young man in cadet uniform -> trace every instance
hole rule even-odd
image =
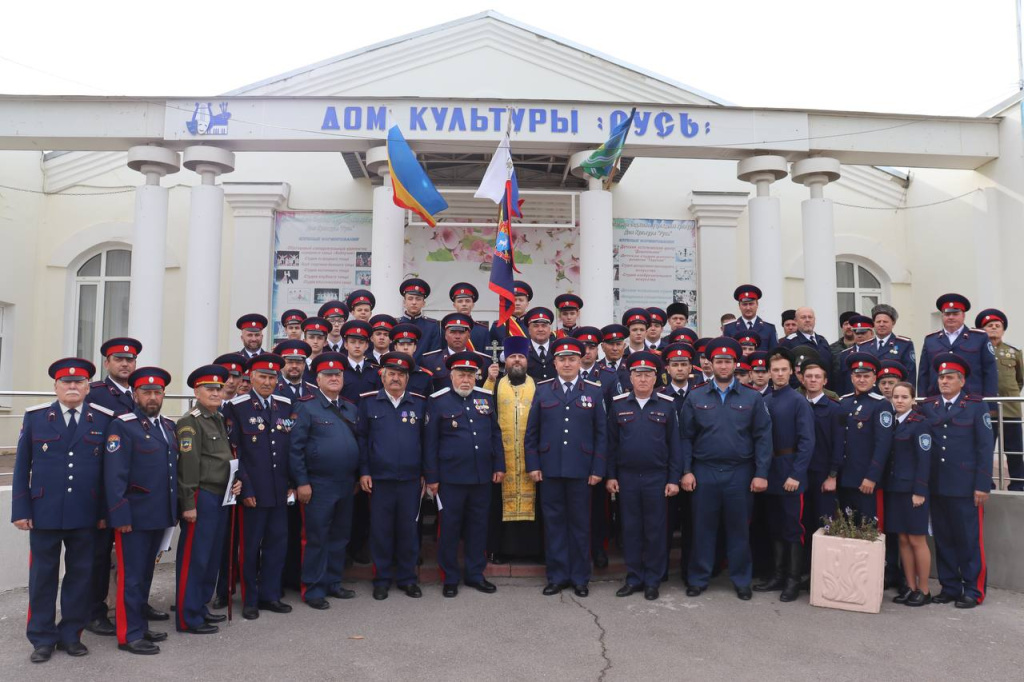
[[[733,296],[738,303],[740,312],[740,318],[724,324],[722,330],[723,336],[734,338],[739,331],[747,330],[758,334],[761,340],[760,349],[771,352],[778,343],[778,338],[774,324],[765,321],[756,315],[762,292],[757,286],[745,284],[735,288]]]
[[[450,287],[449,294],[455,311],[471,319],[474,307],[479,298],[479,292],[475,286],[467,282],[459,282]],[[490,342],[490,334],[486,324],[475,321],[470,331],[467,343],[467,348],[478,352],[485,352],[487,346]]]
[[[575,330],[580,326],[579,321],[579,317],[580,311],[583,306],[583,300],[579,296],[569,293],[565,293],[556,297],[553,304],[558,311],[560,327],[555,333],[555,338],[558,339],[570,336],[575,337]]]
[[[368,322],[375,307],[375,297],[369,290],[363,289],[353,290],[346,298],[346,305],[350,312],[353,319]]]
[[[968,329],[965,324],[965,313],[971,309],[970,301],[962,295],[951,293],[938,297],[936,307],[942,314],[943,328],[926,336],[922,347],[917,387],[919,396],[938,396],[938,375],[934,367],[933,359],[942,353],[953,352],[960,356],[970,368],[966,376],[965,390],[972,395],[983,397],[995,397],[998,393],[998,376],[994,348],[986,332],[978,329]],[[995,402],[988,405],[991,417],[997,417]]]
[[[998,386],[998,397],[1018,397],[1024,389],[1024,355],[1021,350],[1012,346],[1004,341],[1004,335],[1008,325],[1008,318],[1001,310],[992,308],[981,311],[976,318],[976,327],[985,331],[995,351],[997,364]],[[1002,404],[1002,411],[997,413],[993,429],[997,442],[1001,432],[1005,439],[1003,449],[1006,454],[1007,464],[1010,480],[1008,490],[1015,491],[1024,491],[1024,434],[1021,423],[1022,408],[1019,402],[1007,401]],[[1002,421],[1001,430],[999,422],[1000,417]]]
[[[422,311],[431,291],[430,285],[424,280],[417,278],[408,278],[400,284],[400,294],[403,299],[404,314],[398,318],[398,323],[411,323],[418,327],[421,333],[420,339],[417,345],[417,354],[414,359],[418,361],[424,353],[441,348],[442,342],[441,333],[437,320],[423,315]]]
[[[289,309],[282,314],[281,323],[285,331],[285,338],[288,340],[301,340],[303,335],[302,323],[308,316],[304,311],[297,309]]]
[[[329,327],[327,332],[324,350],[334,352],[344,353],[343,340],[341,332],[342,325],[348,320],[350,312],[346,304],[338,300],[333,300],[325,303],[318,309],[318,317],[324,319]]]

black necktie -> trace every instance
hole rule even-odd
[[[945,405],[945,411],[948,412],[950,411],[952,406],[952,402],[946,402]]]
[[[340,406],[339,401],[338,399],[335,399],[331,401],[331,403],[335,408],[340,410]]]
[[[538,349],[538,357],[541,362],[544,362],[546,358],[546,354],[545,349],[542,345]]]
[[[294,384],[290,386],[294,396],[297,398],[301,397],[301,384]]]
[[[564,393],[567,394],[571,391],[572,387],[572,386],[571,382],[564,382]]]
[[[77,427],[76,411],[77,410],[73,408],[68,411],[69,416],[69,420],[67,426],[68,435],[71,436],[74,432]]]

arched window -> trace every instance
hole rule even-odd
[[[96,254],[84,262],[77,270],[74,285],[77,304],[75,351],[77,356],[91,360],[99,367],[101,343],[106,339],[127,334],[128,324],[131,266],[131,250],[112,248]]]
[[[838,311],[841,313],[850,310],[854,310],[861,314],[869,315],[872,308],[882,300],[883,292],[882,284],[879,277],[862,264],[848,261],[836,261]]]

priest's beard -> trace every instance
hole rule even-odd
[[[506,375],[512,385],[519,385],[525,382],[525,379],[527,375],[526,368],[521,366],[512,366],[507,368]]]

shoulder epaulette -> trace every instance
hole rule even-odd
[[[373,396],[377,394],[377,390],[372,390],[374,391],[370,391],[364,392],[359,394],[360,397],[368,397]]]
[[[188,413],[189,416],[197,417],[201,416],[201,412],[200,408],[197,407]]]
[[[970,328],[969,331],[975,331],[973,332],[984,333],[987,337],[987,332],[985,332],[985,330],[977,328]]]
[[[981,402],[983,398],[970,394],[968,394],[963,397],[964,400],[971,402]]]
[[[826,395],[825,397],[827,398],[831,401],[837,404],[839,404],[840,400],[838,397],[834,397]]]
[[[474,324],[482,327],[487,328],[487,324],[480,321],[475,321]]]
[[[355,402],[349,399],[344,396],[339,396],[339,401],[344,401],[350,404],[351,405],[355,406]]]
[[[795,338],[796,338],[797,334],[795,331],[794,333],[790,334],[785,337],[783,337],[787,340],[791,340]]]
[[[670,402],[674,402],[675,397],[662,393],[657,393],[656,395],[660,398],[666,400]]]
[[[491,360],[491,356],[487,354],[483,353],[479,351],[472,351],[474,352],[478,355],[483,357],[487,359],[487,360]]]
[[[1007,347],[1011,350],[1016,352],[1020,352],[1020,349],[1019,349],[1015,347],[1010,344],[1004,342],[1000,345],[1004,345]]]
[[[421,366],[418,369],[418,371],[422,371],[429,375],[429,376],[433,376],[433,372],[429,369]]]
[[[111,417],[115,416],[114,411],[102,406],[95,403],[89,403],[90,408],[107,415]]]
[[[436,323],[437,321],[436,319],[425,316],[422,316],[418,319],[422,319],[423,321]]]
[[[875,392],[869,392],[868,395],[872,398],[876,400],[885,400],[884,396],[881,395]]]
[[[938,335],[943,333],[943,330],[940,329],[930,333],[925,336],[927,337],[934,336],[938,336]]]
[[[739,386],[752,390],[756,391],[761,394],[761,389],[749,384],[744,384],[740,383]],[[772,391],[768,391],[769,394]]]
[[[241,404],[247,402],[252,398],[247,394],[243,394],[233,397],[229,402],[232,404]]]
[[[895,335],[894,333],[895,338],[905,341],[911,341],[913,340],[908,337],[903,336],[899,335]]]
[[[98,381],[92,382],[90,384],[90,388],[97,388],[102,387],[105,385],[105,381],[100,380],[102,381]]]
[[[422,354],[422,356],[432,355],[434,354],[441,353],[443,349],[436,349]]]
[[[850,397],[853,397],[855,394],[856,393],[853,392],[840,396],[840,400]]]
[[[703,387],[709,383],[706,381],[701,381],[693,386],[691,390],[694,389]]]
[[[616,370],[606,364],[600,366],[600,370],[610,372],[615,374]]]
[[[841,354],[854,351],[856,348],[856,344],[850,346],[843,349],[840,353]]]
[[[40,410],[41,409],[49,407],[53,403],[45,403],[37,405],[25,409],[25,413],[27,413]]]
[[[535,383],[537,384],[535,385],[541,385],[549,383],[554,381],[554,377],[550,379],[543,380]]]
[[[477,391],[490,395],[493,395],[493,391],[480,387],[474,387],[474,390]]]
[[[613,397],[613,401],[617,401],[626,398],[630,395],[627,391],[626,393],[619,394]]]
[[[588,379],[589,380],[584,380],[584,383],[587,384],[600,388],[603,388],[601,384],[598,382],[593,381]]]
[[[118,419],[126,422],[138,419],[137,416],[134,412],[129,412],[119,416]]]
[[[272,398],[277,401],[286,404],[290,405],[292,401],[290,398],[276,394],[272,394]]]
[[[924,422],[924,417],[919,413],[915,410],[912,410],[905,421],[916,422]]]
[[[445,394],[446,393],[448,393],[451,389],[450,387],[446,387],[435,392],[430,395],[431,398],[435,398]]]
[[[308,401],[313,400],[314,396],[311,394],[307,394],[297,398],[298,402],[306,402]]]
[[[422,399],[426,399],[426,395],[425,397],[424,395],[414,392],[409,391],[408,394]]]

